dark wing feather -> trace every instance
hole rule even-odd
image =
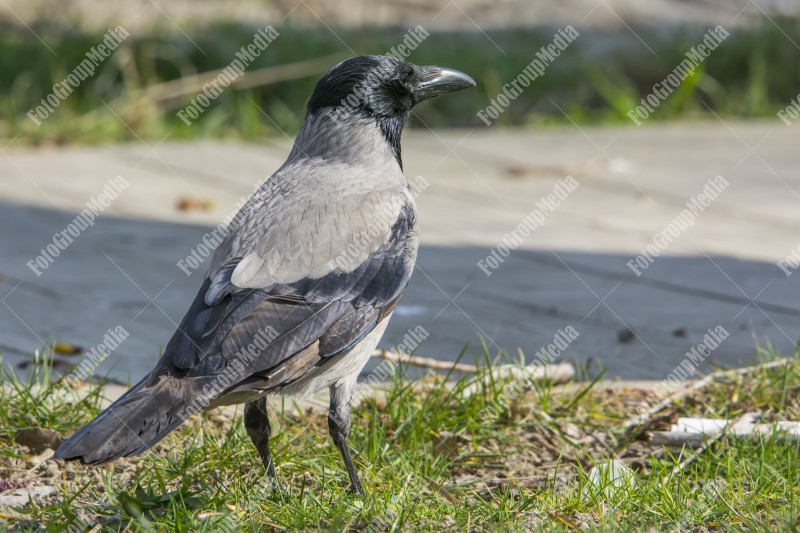
[[[168,346],[162,364],[192,376],[211,375],[224,368],[226,359],[251,343],[257,333],[271,327],[278,336],[253,367],[254,373],[268,370],[315,340],[321,339],[319,357],[328,357],[350,347],[368,333],[386,313],[381,314],[381,309],[396,305],[404,292],[411,274],[416,251],[416,238],[414,211],[408,206],[402,210],[393,227],[389,241],[349,274],[335,271],[319,279],[304,279],[291,284],[277,284],[264,289],[242,289],[232,285],[229,278],[237,263],[225,263],[217,274],[207,279]],[[207,292],[213,287],[225,296],[215,305],[207,305]],[[330,336],[324,337],[329,328]]]

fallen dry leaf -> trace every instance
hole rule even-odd
[[[183,197],[178,199],[176,203],[176,208],[180,211],[188,211],[192,210],[201,211],[207,211],[213,209],[213,202],[196,198]]]
[[[62,437],[60,433],[54,430],[37,428],[35,429],[24,429],[18,432],[13,440],[19,445],[29,447],[33,453],[40,453],[46,449],[51,449],[55,450],[62,443]]]

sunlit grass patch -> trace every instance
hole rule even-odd
[[[140,456],[95,468],[49,460],[12,440],[19,429],[49,428],[66,435],[98,413],[102,389],[90,384],[78,395],[40,367],[25,383],[6,374],[0,398],[0,482],[16,481],[21,487],[50,487],[53,492],[23,505],[0,509],[0,519],[13,528],[28,530],[72,524],[87,530],[98,524],[109,530],[158,531],[164,530],[203,531],[270,529],[388,531],[576,529],[613,530],[694,530],[698,528],[790,529],[796,519],[800,477],[797,442],[777,435],[748,439],[721,438],[679,470],[693,449],[667,449],[649,442],[646,433],[629,444],[620,440],[619,429],[648,391],[592,381],[561,386],[537,382],[512,401],[503,393],[510,381],[491,379],[486,371],[452,380],[433,375],[412,383],[398,377],[354,408],[350,441],[367,495],[364,499],[347,493],[348,480],[339,455],[327,433],[326,412],[275,398],[270,401],[274,437],[272,445],[282,489],[270,491],[262,465],[242,426],[239,409],[216,410],[194,417],[152,450]],[[797,392],[800,388],[800,362],[792,358],[788,363],[734,378],[720,378],[696,394],[669,407],[650,430],[681,416],[734,417],[745,411],[762,411],[769,420],[797,419]],[[55,402],[47,416],[32,415],[40,401]],[[613,458],[624,464],[623,476],[606,465]]]

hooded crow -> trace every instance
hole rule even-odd
[[[225,404],[245,403],[244,425],[265,466],[271,483],[275,484],[275,471],[269,448],[270,426],[266,409],[266,396],[273,393],[303,397],[328,387],[330,394],[329,431],[343,458],[353,492],[364,495],[346,443],[350,426],[350,403],[358,377],[385,330],[391,315],[405,293],[417,256],[418,236],[415,201],[402,170],[400,135],[413,106],[423,100],[476,85],[470,77],[458,71],[430,66],[418,66],[387,56],[359,56],[344,61],[327,72],[317,84],[307,107],[307,114],[286,162],[259,188],[240,210],[214,255],[201,288],[153,371],[59,447],[54,457],[96,465],[148,450],[197,411]]]

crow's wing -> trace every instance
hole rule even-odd
[[[349,348],[370,331],[403,294],[414,265],[418,240],[412,196],[406,189],[393,194],[350,195],[349,202],[360,202],[368,216],[352,221],[354,209],[339,211],[339,222],[322,217],[321,224],[330,230],[347,231],[349,235],[332,239],[329,233],[311,230],[306,223],[306,243],[291,235],[280,243],[281,232],[270,227],[265,238],[276,240],[273,259],[268,248],[259,252],[256,243],[246,244],[255,231],[252,220],[264,220],[266,216],[251,216],[220,246],[204,284],[169,344],[159,366],[168,373],[185,376],[211,376],[222,370],[260,335],[269,339],[269,346],[246,367],[249,373],[262,373],[282,363],[287,358],[319,339],[319,357],[324,358]],[[308,212],[295,200],[294,209],[271,215],[273,222],[282,217],[294,231],[299,224],[292,211]],[[286,255],[297,265],[295,273],[284,266]],[[331,240],[340,243],[334,248],[327,242]]]

